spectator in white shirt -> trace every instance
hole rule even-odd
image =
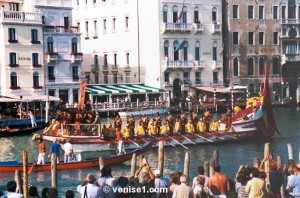
[[[64,144],[63,149],[64,147],[64,163],[69,162],[71,161],[73,153],[73,149],[72,144],[71,144],[69,139],[66,140],[68,141]]]
[[[81,185],[77,186],[77,191],[81,194],[81,198],[87,198],[85,197],[92,198],[100,198],[100,189],[93,174],[88,174],[86,178],[82,183]]]
[[[11,181],[7,182],[7,191],[8,191],[6,195],[3,196],[6,196],[8,198],[23,198],[23,195],[16,192],[16,190],[17,186],[15,181]]]

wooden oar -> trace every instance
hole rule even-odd
[[[231,135],[225,134],[223,134],[219,132],[216,132],[224,136],[229,137],[233,139],[237,139],[237,138]]]
[[[129,139],[127,140],[134,144],[138,146],[138,147],[142,147],[140,145],[133,141]]]
[[[161,141],[165,142],[171,146],[176,147],[175,145],[167,141],[163,140],[158,137],[154,137]]]
[[[213,142],[213,141],[206,138],[200,135],[196,134],[194,134],[194,135],[203,139],[209,142]]]
[[[28,172],[28,174],[31,174],[33,172],[33,168],[38,165],[37,164],[35,161],[30,168]]]
[[[225,138],[217,136],[218,135],[209,134],[212,136],[218,139],[224,140]],[[213,133],[213,132],[212,131],[212,133]]]
[[[166,135],[168,137],[174,141],[176,142],[183,147],[188,150],[188,148],[178,141],[170,136]]]
[[[180,133],[176,133],[183,137],[188,141],[195,145],[197,144],[185,136],[183,135],[178,134]]]

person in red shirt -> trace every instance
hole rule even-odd
[[[40,138],[39,141],[39,146],[38,144],[39,152],[37,164],[45,164],[45,157],[46,147],[45,143],[44,143],[42,138]]]

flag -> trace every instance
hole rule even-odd
[[[281,57],[281,65],[284,65],[286,62],[286,55],[284,53]]]
[[[222,48],[219,54],[220,58],[223,54],[224,48],[224,43],[222,47]]]
[[[80,97],[80,98],[78,106],[78,110],[83,110],[84,108],[85,93],[86,91],[86,84],[87,84],[86,80],[85,80],[81,82],[80,87],[81,92]]]
[[[174,53],[184,48],[184,46],[186,42],[187,41],[182,41],[180,45],[179,45],[175,48]]]
[[[183,13],[184,6],[185,2],[185,0],[183,2],[183,3],[181,11],[178,17],[178,20],[176,21],[180,21],[182,17]]]

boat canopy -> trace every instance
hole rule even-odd
[[[156,88],[148,86],[146,86],[143,84],[128,84],[108,85],[97,85],[93,84],[91,85],[87,85],[86,87],[86,91],[93,95],[108,95],[119,94],[117,95],[124,94],[137,94],[156,93],[161,93],[166,92],[164,89]]]
[[[221,87],[214,88],[212,87],[197,87],[195,88],[201,91],[212,92],[213,94],[213,92],[225,94],[227,93],[227,94],[231,93],[231,91],[234,93],[243,93],[243,91],[237,90],[235,89],[231,90],[231,88]]]

